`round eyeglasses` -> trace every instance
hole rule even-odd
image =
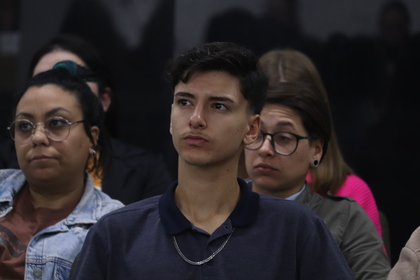
[[[53,117],[48,119],[43,123],[33,123],[29,120],[23,119],[16,120],[7,128],[13,140],[18,143],[23,144],[29,143],[31,141],[34,134],[35,130],[38,125],[42,125],[45,133],[48,138],[53,141],[58,142],[65,140],[69,136],[70,132],[70,126],[79,123],[84,122],[84,120],[70,122],[66,119],[61,117]]]
[[[304,137],[293,133],[287,132],[277,132],[273,134],[267,133],[260,131],[255,141],[251,144],[245,146],[246,149],[251,150],[257,150],[261,148],[266,138],[266,136],[270,136],[270,142],[275,152],[281,155],[287,156],[293,154],[296,150],[298,146],[299,141],[303,139],[313,139],[310,137]]]

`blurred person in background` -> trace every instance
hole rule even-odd
[[[329,194],[351,197],[359,203],[374,223],[379,234],[382,238],[382,229],[379,214],[373,194],[369,187],[361,178],[356,175],[343,158],[335,132],[333,125],[328,146],[328,150],[324,152],[322,165],[315,169],[310,169],[306,177],[311,191],[318,193],[322,196],[326,196]],[[262,68],[266,71],[269,77],[270,86],[282,82],[296,82],[305,84],[314,89],[313,93],[319,95],[318,98],[322,99],[326,106],[330,115],[330,107],[327,94],[320,75],[312,61],[304,53],[291,49],[276,49],[268,52],[262,55],[259,60]]]
[[[113,151],[111,164],[103,168],[103,179],[93,176],[96,185],[113,198],[117,199],[127,204],[165,192],[172,181],[171,177],[163,160],[162,156],[151,153],[139,147],[127,144],[112,137],[111,141]],[[76,75],[78,65],[85,67],[93,72],[85,79],[92,90],[100,100],[105,112],[112,110],[113,98],[116,96],[107,66],[95,48],[88,42],[74,35],[58,35],[37,51],[32,60],[29,71],[31,76],[52,68],[58,63],[65,61],[71,61],[74,63],[73,68]],[[66,63],[61,65],[63,67],[73,67]],[[115,123],[111,118],[108,123]]]

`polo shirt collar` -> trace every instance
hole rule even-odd
[[[162,195],[159,201],[159,215],[167,233],[173,235],[191,228],[192,226],[191,222],[184,216],[175,204],[174,195],[175,190],[178,184],[177,180],[170,187],[167,192]],[[250,225],[256,221],[258,215],[259,201],[259,195],[249,190],[246,183],[241,179],[238,178],[238,183],[240,187],[240,197],[237,205],[229,217],[233,227],[244,227]]]

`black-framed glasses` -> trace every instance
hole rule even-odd
[[[266,138],[266,136],[270,136],[270,142],[275,152],[281,155],[287,156],[293,154],[296,150],[298,146],[299,141],[303,139],[313,139],[310,137],[305,137],[289,132],[284,132],[280,131],[273,134],[260,131],[255,141],[251,144],[245,146],[246,149],[251,150],[257,150],[261,148]]]
[[[33,123],[26,119],[20,119],[13,121],[9,127],[7,128],[13,140],[18,143],[23,144],[29,143],[31,141],[34,134],[35,130],[38,125],[42,125],[45,133],[48,138],[53,141],[58,142],[65,140],[69,136],[70,132],[70,126],[79,123],[84,122],[84,120],[70,122],[66,119],[61,117],[53,117],[48,119],[43,123]]]

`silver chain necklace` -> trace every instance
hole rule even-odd
[[[176,238],[174,234],[173,236],[173,242],[176,249],[178,253],[184,261],[192,265],[196,265],[197,266],[202,265],[208,262],[214,258],[225,246],[234,232],[235,228],[233,228],[232,231],[227,238],[220,247],[207,258],[203,260],[195,262],[196,261],[192,261],[185,256],[181,251],[176,240]]]

